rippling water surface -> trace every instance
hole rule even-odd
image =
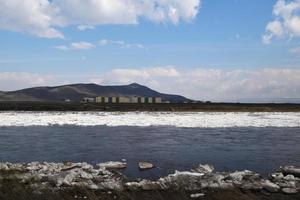
[[[291,164],[300,166],[300,122],[299,113],[188,113],[68,113],[21,113],[8,112],[0,114],[0,161],[20,162],[41,161],[53,161],[57,162],[68,161],[96,163],[105,161],[126,159],[129,165],[124,173],[130,177],[139,177],[154,178],[174,172],[175,169],[186,170],[199,163],[207,163],[212,164],[219,170],[228,170],[249,169],[265,174],[276,169],[281,165]],[[150,161],[160,168],[140,173],[136,166],[138,161]],[[148,119],[152,123],[147,123]]]

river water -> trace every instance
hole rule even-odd
[[[199,163],[206,163],[214,165],[216,169],[221,171],[226,170],[230,171],[247,169],[256,171],[264,175],[275,170],[282,165],[300,165],[300,113],[99,113],[91,112],[87,113],[39,112],[0,112],[0,161],[17,162],[45,161],[52,162],[60,162],[65,161],[97,163],[111,160],[116,161],[126,159],[129,167],[122,172],[129,177],[155,178],[172,173],[176,170],[188,170]],[[158,168],[147,171],[140,172],[137,167],[138,161],[146,161],[154,163]]]

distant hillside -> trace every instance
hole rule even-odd
[[[95,84],[78,84],[66,85],[54,87],[38,87],[8,92],[0,92],[0,101],[43,101],[45,102],[62,101],[65,99],[69,99],[72,101],[81,101],[85,97],[108,96],[132,96],[157,97],[162,97],[163,101],[169,101],[173,103],[189,102],[192,101],[182,96],[176,95],[166,94],[160,93],[149,88],[145,86],[134,83],[129,85],[115,86],[103,86]]]

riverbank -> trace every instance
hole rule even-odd
[[[172,103],[150,104],[128,104],[124,103],[120,104],[107,104],[85,103],[80,103],[50,102],[0,102],[0,111],[113,111],[111,112],[118,111],[126,112],[135,111],[165,111],[188,112],[192,111],[199,112],[300,112],[300,104],[251,104],[229,103]]]
[[[247,170],[232,172],[214,172],[213,166],[207,165],[201,165],[189,171],[185,171],[181,172],[177,171],[173,174],[161,178],[155,181],[138,179],[134,180],[128,178],[121,174],[118,169],[126,167],[126,162],[115,162],[101,163],[94,166],[87,163],[46,163],[32,162],[34,163],[22,164],[0,163],[0,199],[22,199],[26,200],[43,199],[104,199],[136,200],[149,199],[166,199],[170,200],[185,199],[246,199],[300,199],[300,168],[296,168],[291,166],[282,167],[276,172],[271,174],[267,177],[262,177],[258,174]]]

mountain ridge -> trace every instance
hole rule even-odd
[[[155,91],[148,87],[141,85],[137,83],[133,83],[128,85],[111,85],[107,86],[99,85],[92,83],[85,84],[83,83],[77,83],[79,84],[74,84],[55,86],[44,86],[28,88],[14,91],[0,91],[0,101],[32,101],[47,102],[62,101],[65,99],[69,99],[76,102],[81,101],[85,97],[108,96],[133,96],[156,97],[161,97],[163,101],[169,101],[175,103],[190,102],[191,100],[183,96],[171,94],[166,94]]]

